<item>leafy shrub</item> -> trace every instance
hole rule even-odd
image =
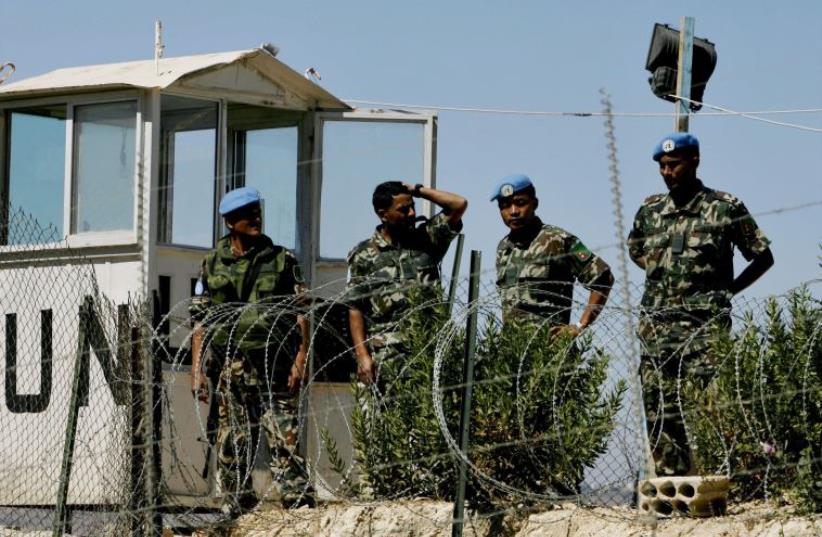
[[[708,391],[698,392],[683,386],[683,402],[689,432],[692,436],[700,473],[725,473],[731,476],[735,484],[734,494],[741,500],[785,493],[794,497],[802,510],[819,512],[822,508],[822,412],[822,304],[811,296],[805,287],[789,293],[784,306],[774,297],[766,302],[764,322],[760,324],[750,313],[745,316],[742,328],[737,334],[719,336],[713,344],[713,354],[722,358]]]
[[[574,340],[567,334],[552,336],[548,325],[509,324],[502,326],[492,320],[484,331],[477,358],[471,441],[475,453],[472,458],[480,471],[517,489],[535,493],[578,494],[584,471],[605,450],[625,388],[623,380],[606,394],[603,389],[607,376],[609,357],[600,349],[592,348],[590,335],[584,335]],[[495,497],[495,503],[503,501],[504,496]]]
[[[478,471],[470,474],[468,497],[474,506],[488,508],[516,500],[516,495],[489,484],[489,479],[477,478],[477,473],[519,490],[536,493],[577,493],[585,469],[605,450],[625,386],[621,381],[608,393],[604,393],[609,358],[601,350],[592,348],[590,336],[572,341],[569,335],[552,336],[547,326],[540,328],[523,325],[501,325],[491,318],[481,331],[476,360],[469,456]],[[457,485],[456,457],[451,453],[438,425],[432,394],[436,346],[442,352],[441,389],[444,415],[451,435],[458,438],[464,344],[464,333],[450,325],[447,309],[440,303],[418,309],[401,322],[410,347],[405,359],[382,370],[384,381],[378,390],[357,385],[354,389],[356,404],[352,417],[352,433],[359,483],[348,483],[353,492],[367,497],[386,498],[421,496],[452,500]],[[336,463],[337,472],[347,472],[341,461]]]

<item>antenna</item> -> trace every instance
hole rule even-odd
[[[165,46],[162,42],[162,23],[159,19],[155,21],[155,24],[154,57],[155,61],[156,74],[159,76],[160,72],[159,67],[159,60],[163,57]]]

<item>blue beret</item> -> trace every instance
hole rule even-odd
[[[523,174],[512,174],[501,179],[495,188],[489,201],[494,201],[501,197],[508,197],[530,186],[534,186],[529,177]]]
[[[251,204],[260,203],[260,194],[257,189],[250,187],[240,187],[225,194],[219,205],[219,214],[223,216],[233,211]]]
[[[680,149],[689,148],[695,148],[698,152],[699,148],[699,143],[696,137],[686,132],[673,133],[667,136],[656,145],[653,152],[653,160],[658,161],[664,155]]]

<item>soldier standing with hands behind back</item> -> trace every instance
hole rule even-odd
[[[192,391],[199,400],[206,402],[208,395],[202,344],[210,344],[213,363],[209,368],[220,370],[215,395],[220,397],[217,441],[219,474],[225,499],[223,509],[232,519],[259,503],[253,488],[248,460],[253,460],[259,440],[260,426],[264,429],[271,457],[271,469],[284,506],[313,502],[303,462],[297,454],[298,423],[296,394],[305,375],[308,326],[305,318],[295,312],[295,297],[306,288],[299,266],[293,254],[263,234],[259,193],[251,187],[242,187],[227,193],[218,206],[229,232],[204,259],[192,304],[192,313],[196,324],[192,339]]]
[[[643,346],[640,367],[648,432],[658,475],[686,475],[694,470],[682,412],[677,403],[679,377],[697,384],[697,388],[704,390],[714,373],[717,358],[710,355],[710,336],[717,331],[730,331],[731,298],[752,284],[774,264],[769,243],[742,202],[730,194],[707,188],[696,175],[700,161],[699,142],[692,134],[675,132],[656,144],[653,154],[669,193],[653,195],[646,199],[637,213],[628,240],[631,259],[646,272],[645,289],[642,299],[639,336]],[[750,264],[734,278],[733,260],[735,246]]]

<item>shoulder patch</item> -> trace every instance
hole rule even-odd
[[[570,250],[570,253],[575,256],[578,260],[582,261],[586,261],[592,257],[592,253],[581,241],[577,240]]]

